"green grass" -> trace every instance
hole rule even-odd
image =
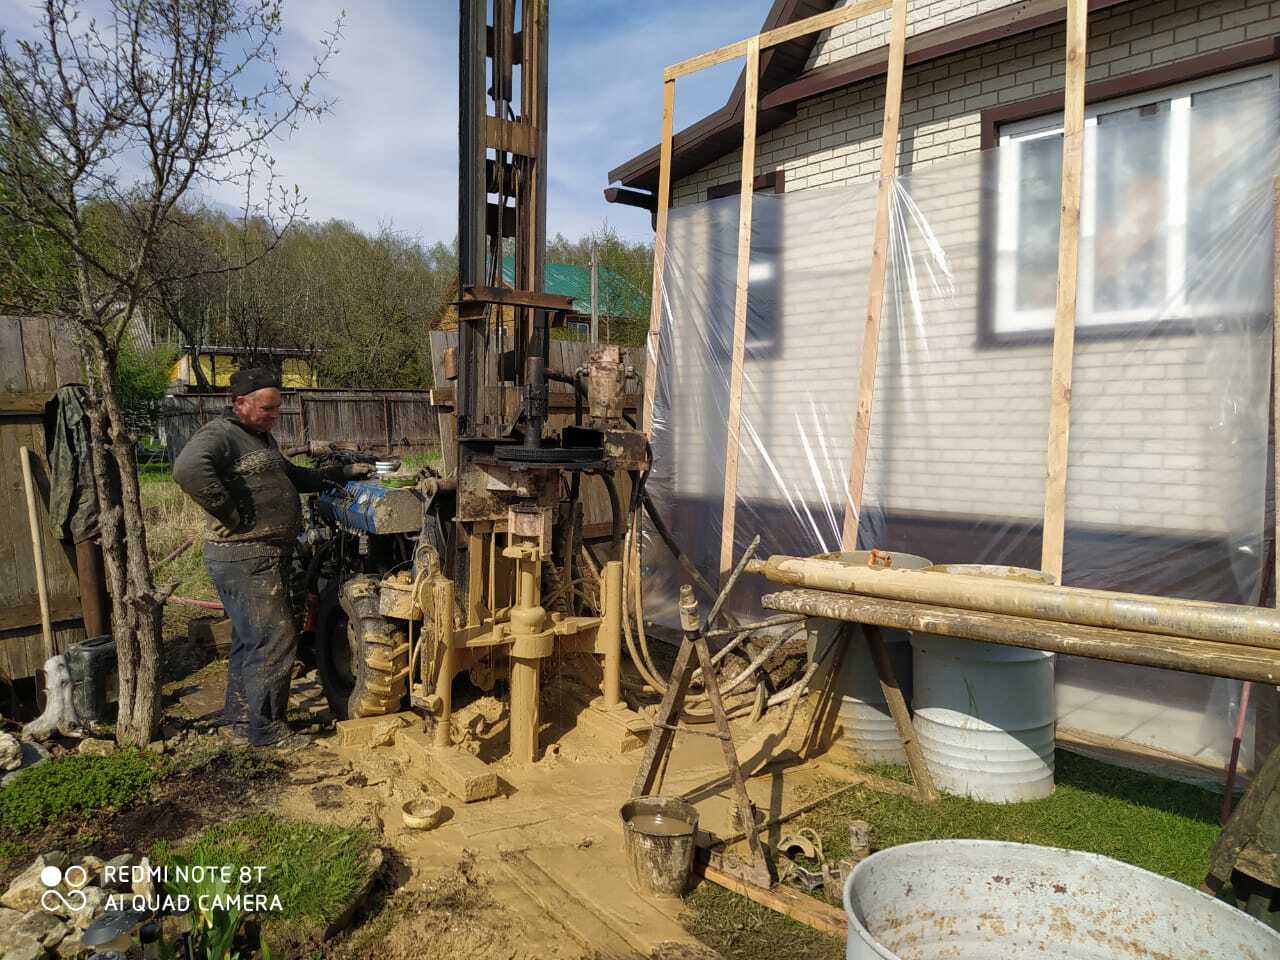
[[[426,467],[439,468],[443,462],[443,458],[440,452],[434,450],[423,453],[409,453],[402,456],[402,469],[410,469],[414,470]]]
[[[848,823],[857,818],[871,823],[874,850],[916,841],[956,838],[1003,840],[1097,852],[1197,887],[1204,878],[1210,849],[1217,836],[1220,797],[1199,788],[1118,767],[1060,750],[1056,756],[1056,792],[1046,799],[1002,806],[945,795],[933,804],[922,804],[911,797],[880,793],[859,786],[789,823],[787,833],[809,826],[820,835],[828,862],[848,856]],[[714,885],[703,883],[688,900],[684,921],[689,930],[730,960],[758,960],[785,955],[834,960],[844,955],[843,944]],[[873,772],[890,779],[905,780],[906,768],[878,767]],[[824,794],[839,784],[823,784],[816,792]]]
[[[804,958],[808,960],[836,960],[845,956],[845,944],[839,939],[826,935],[709,882],[702,882],[687,899],[683,923],[689,931],[728,960],[772,960],[785,957]]]
[[[0,835],[13,841],[22,835],[64,818],[120,809],[144,797],[151,786],[166,776],[173,764],[168,758],[134,750],[124,750],[108,756],[68,755],[33,767],[0,790]]]
[[[921,804],[911,797],[880,794],[865,788],[857,788],[793,822],[791,831],[808,825],[821,835],[828,860],[848,856],[847,823],[860,818],[871,824],[875,849],[911,842],[949,838],[993,839],[1097,852],[1197,887],[1204,878],[1210,848],[1217,835],[1220,798],[1200,788],[1139,773],[1059,750],[1056,757],[1056,791],[1048,798],[1005,806],[945,795],[933,804]]]
[[[263,880],[245,885],[244,891],[280,897],[282,912],[268,919],[302,919],[324,925],[336,917],[367,879],[367,861],[374,844],[373,835],[364,830],[293,821],[262,814],[215,825],[180,847],[163,840],[152,846],[151,855],[154,862],[164,864],[180,861],[208,866],[263,867]]]

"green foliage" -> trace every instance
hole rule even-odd
[[[219,872],[201,871],[194,875],[199,879],[170,880],[165,883],[166,892],[174,896],[186,896],[193,907],[186,915],[190,937],[185,956],[197,960],[225,960],[238,954],[233,953],[233,947],[245,918],[244,912],[236,906],[228,907],[228,898],[238,895],[243,887],[238,878],[228,882]],[[175,855],[166,864],[171,867],[221,866]],[[167,945],[164,951],[173,960],[179,957],[178,952]]]
[[[145,795],[149,788],[169,772],[172,763],[169,759],[135,750],[123,750],[109,756],[66,756],[32,767],[0,790],[0,834],[16,836],[38,829],[51,822],[66,817],[121,809]]]
[[[146,350],[139,349],[127,340],[122,345],[116,360],[115,382],[120,402],[127,416],[134,422],[150,422],[169,385],[169,373],[177,357],[177,351],[169,346],[161,346]]]
[[[165,864],[183,861],[213,866],[264,867],[262,883],[250,882],[243,891],[281,898],[282,918],[308,919],[324,925],[335,919],[367,879],[367,859],[373,847],[373,836],[368,831],[280,819],[263,814],[215,825],[179,850],[164,840],[152,847],[152,862]]]

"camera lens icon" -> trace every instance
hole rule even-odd
[[[78,912],[85,908],[88,898],[81,888],[87,885],[89,879],[88,872],[82,865],[72,865],[65,872],[55,865],[47,865],[40,872],[41,883],[47,888],[41,896],[41,905],[46,911],[57,912],[65,911]],[[70,895],[63,895],[57,888],[65,882],[70,891]]]

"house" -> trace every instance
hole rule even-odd
[[[1280,9],[1255,0],[1090,2],[1085,153],[1064,583],[1251,604],[1268,596],[1271,517],[1267,481],[1273,258],[1273,193],[1280,114]],[[897,181],[862,530],[864,542],[948,562],[989,562],[1039,567],[1056,275],[1066,4],[1060,0],[919,0],[909,3]],[[761,532],[766,552],[810,554],[838,548],[867,290],[887,60],[888,11],[762,51],[736,540]],[[705,569],[715,571],[721,509],[735,258],[743,100],[741,77],[724,107],[680,132],[674,138],[666,295],[671,307],[655,447],[660,462],[648,484]],[[1219,766],[1229,751],[1238,683],[1059,658],[1059,726]],[[606,196],[615,203],[655,210],[659,155],[656,147],[610,170]],[[777,0],[762,29],[770,29],[832,8],[819,0]]]
[[[221,346],[200,346],[194,351],[183,353],[175,362],[170,371],[171,390],[181,392],[199,390],[202,386],[195,370],[193,352],[197,358],[207,385],[221,391],[229,386],[230,376],[248,360],[254,365],[266,363],[280,368],[282,385],[287,388],[310,387],[318,386],[317,376],[313,365],[314,351],[300,348],[261,347],[251,351],[241,348]]]
[[[626,334],[648,324],[648,299],[622,276],[604,267],[597,267],[598,316],[600,323],[600,339],[605,342],[624,342]],[[544,292],[572,298],[575,313],[566,318],[566,328],[576,336],[584,339],[589,336],[592,307],[591,271],[589,267],[560,263],[546,263],[544,267]],[[432,326],[437,329],[455,329],[457,313],[453,302],[447,302]],[[514,282],[514,257],[503,257],[502,286],[510,287]],[[455,293],[449,300],[456,300],[456,280]]]

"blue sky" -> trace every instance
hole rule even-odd
[[[333,113],[275,148],[278,173],[308,196],[308,214],[313,221],[339,217],[370,231],[385,223],[428,242],[452,239],[456,229],[457,129],[457,3],[453,0],[371,0],[359,4],[336,0],[285,0],[283,58],[303,69],[318,39],[345,5],[347,16],[339,54],[332,62],[325,91],[339,99]],[[548,231],[577,238],[606,220],[630,239],[651,239],[650,219],[644,211],[605,204],[602,195],[608,170],[658,141],[661,118],[661,70],[667,64],[759,31],[770,0],[700,0],[682,3],[649,0],[550,0],[551,28]],[[725,65],[678,83],[677,129],[722,105],[741,67]],[[38,13],[30,0],[0,0],[0,27],[25,34]],[[234,206],[240,199],[230,193],[210,198]]]

